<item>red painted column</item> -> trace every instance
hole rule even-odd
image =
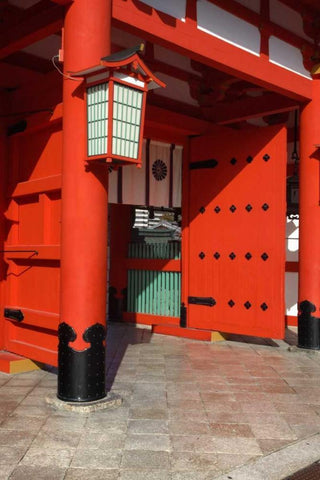
[[[2,160],[2,164],[0,174],[0,249],[4,251],[4,244],[6,237],[6,228],[5,219],[6,203],[5,199],[7,190],[7,174],[8,150],[7,145],[8,141],[7,132],[7,127],[4,121],[0,120],[0,157]],[[1,312],[3,312],[5,305],[5,289],[6,267],[6,263],[4,258],[4,254],[2,252],[0,262],[0,304]],[[1,313],[0,321],[0,350],[5,350],[5,318]],[[0,93],[0,102],[7,107],[7,102],[4,93]]]
[[[315,146],[320,144],[320,79],[313,79],[313,100],[301,109],[300,124],[300,169],[299,174],[300,178],[299,195],[300,210],[299,257],[299,306],[298,329],[298,345],[303,348],[320,349],[320,149]]]
[[[65,76],[63,82],[63,148],[62,193],[61,286],[61,323],[59,327],[59,362],[58,397],[63,400],[80,402],[95,400],[105,397],[104,372],[104,348],[106,313],[107,235],[107,169],[103,167],[87,167],[85,160],[87,153],[86,107],[84,97],[84,86],[82,82]],[[65,75],[99,64],[101,58],[111,52],[111,10],[112,0],[75,0],[67,10],[64,28],[64,69]]]

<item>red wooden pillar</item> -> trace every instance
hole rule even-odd
[[[2,164],[0,174],[0,249],[4,251],[4,244],[6,237],[5,215],[6,207],[5,199],[7,188],[6,180],[7,164],[7,135],[5,121],[0,121],[0,157],[2,160]],[[0,299],[1,317],[4,307],[4,288],[6,273],[6,264],[4,259],[4,255],[2,252],[0,263]],[[5,349],[5,337],[4,319],[3,316],[0,320],[0,350]],[[2,92],[0,99],[3,103],[7,103]]]
[[[62,238],[61,261],[61,323],[59,327],[59,363],[58,396],[62,400],[79,402],[96,400],[105,396],[105,345],[107,248],[107,169],[103,167],[87,167],[85,160],[87,154],[86,135],[86,110],[84,96],[84,84],[78,79],[69,78],[71,71],[79,71],[98,64],[101,58],[111,52],[111,0],[75,0],[66,11],[64,30],[64,69],[65,73],[63,91],[63,159],[62,182]]]
[[[299,201],[300,205],[299,264],[299,306],[298,329],[298,345],[303,348],[320,349],[320,150],[317,146],[320,142],[320,122],[319,118],[320,106],[320,79],[313,79],[313,100],[301,109],[300,124],[300,184]]]

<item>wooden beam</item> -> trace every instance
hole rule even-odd
[[[191,105],[174,99],[160,95],[150,93],[148,96],[148,103],[155,106],[161,107],[165,109],[170,110],[174,112],[179,112],[187,116],[201,119],[203,116],[201,109],[197,106]]]
[[[298,103],[285,97],[272,93],[268,93],[259,97],[248,97],[233,101],[229,103],[218,103],[212,107],[208,108],[204,107],[202,109],[207,120],[222,125],[224,125],[249,119],[251,118],[262,117],[273,114],[294,110],[298,107]]]
[[[154,127],[157,128],[162,128],[165,126],[179,134],[186,137],[188,136],[204,134],[209,132],[212,128],[212,124],[210,122],[196,118],[191,117],[183,114],[167,110],[158,106],[147,104],[145,125],[150,128]]]
[[[11,107],[10,114],[17,114],[21,112],[40,110],[51,108],[62,102],[62,77],[57,71],[52,71],[45,75],[33,73],[38,76],[39,80],[29,83],[14,91],[10,95],[11,99],[10,103]]]
[[[307,79],[269,62],[266,58],[253,55],[237,47],[195,28],[194,22],[183,22],[164,14],[159,15],[157,11],[139,3],[134,0],[113,0],[113,13],[114,25],[172,50],[230,74],[279,93],[302,102],[310,99],[312,82]]]
[[[57,5],[62,5],[64,6],[72,3],[75,0],[50,0],[54,3],[59,4]]]
[[[47,73],[54,69],[52,62],[48,60],[31,54],[23,51],[13,53],[4,59],[4,62],[13,65],[20,67],[40,73]]]
[[[0,34],[0,60],[52,34],[54,34],[62,28],[64,15],[64,8],[60,6],[53,6],[53,8],[45,9],[30,16],[30,11],[26,10],[21,20],[17,25],[9,26]]]
[[[1,70],[0,81],[0,88],[7,89],[13,89],[18,88],[28,83],[36,81],[39,79],[42,81],[43,75],[41,73],[26,69],[20,66],[16,65],[12,65],[7,63],[1,62],[0,65]]]

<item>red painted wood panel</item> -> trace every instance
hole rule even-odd
[[[188,303],[188,327],[201,328],[264,337],[283,338],[284,332],[285,211],[286,160],[286,132],[284,128],[273,127],[252,129],[241,132],[221,127],[212,135],[195,138],[191,142],[190,163],[213,159],[218,162],[215,168],[190,169],[189,224],[189,296],[214,298],[216,303],[213,307]]]
[[[10,137],[9,152],[9,183],[7,191],[8,206],[6,211],[7,237],[4,245],[6,268],[4,295],[4,307],[20,309],[25,316],[21,323],[3,317],[6,339],[5,348],[10,351],[39,361],[55,365],[57,361],[57,329],[59,321],[60,257],[61,178],[62,124],[54,119],[52,124],[48,121],[34,125],[21,134]]]

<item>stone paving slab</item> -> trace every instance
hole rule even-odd
[[[121,407],[87,413],[80,413],[57,410],[45,403],[46,396],[55,394],[57,378],[54,372],[39,371],[13,375],[0,374],[0,480],[40,479],[57,480],[93,479],[100,480],[248,480],[281,480],[298,470],[320,459],[320,355],[292,348],[289,352],[287,342],[272,341],[231,336],[219,344],[151,334],[150,330],[119,324],[110,326],[107,353],[107,384],[112,394],[122,396]],[[291,345],[295,340],[292,331],[290,337]]]

